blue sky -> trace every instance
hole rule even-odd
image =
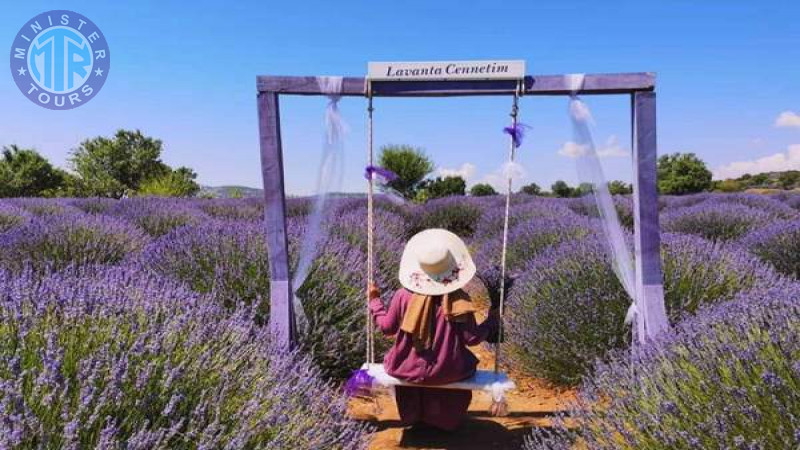
[[[756,169],[800,168],[800,1],[668,1],[607,2],[589,1],[429,1],[383,2],[286,1],[182,2],[164,0],[128,2],[50,1],[4,2],[0,16],[0,39],[9,48],[18,29],[33,16],[51,9],[69,9],[87,16],[101,28],[111,48],[111,67],[108,80],[96,99],[70,111],[51,111],[33,104],[18,91],[7,68],[0,72],[0,146],[13,143],[34,148],[64,167],[71,149],[87,137],[112,134],[117,128],[137,128],[164,141],[166,163],[194,167],[203,185],[238,184],[260,186],[255,94],[255,75],[364,75],[368,61],[501,59],[525,59],[530,74],[626,72],[657,72],[659,152],[696,152],[721,176]],[[424,147],[440,169],[467,169],[470,184],[492,178],[504,161],[507,141],[501,131],[507,120],[511,98],[463,98],[455,99],[376,99],[375,144],[401,143]],[[576,181],[574,162],[558,152],[571,137],[564,97],[529,97],[522,100],[520,120],[533,127],[518,157],[527,172],[522,181],[548,186],[557,179]],[[281,98],[287,189],[293,194],[313,191],[321,148],[324,98]],[[595,137],[600,147],[616,147],[617,153],[630,150],[629,100],[627,96],[587,97],[596,122]],[[347,97],[340,106],[350,127],[345,149],[345,191],[363,187],[365,100]],[[631,180],[631,161],[625,156],[604,158],[608,178]]]

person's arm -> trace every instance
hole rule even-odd
[[[374,322],[385,335],[390,336],[396,334],[399,330],[402,314],[401,309],[402,290],[398,290],[394,295],[390,303],[388,311],[385,308],[380,298],[380,294],[375,286],[370,286],[370,299],[369,306]]]
[[[463,323],[461,329],[462,337],[466,345],[473,346],[485,341],[490,334],[496,331],[499,324],[499,310],[494,308],[489,310],[489,315],[481,324],[477,324],[473,313],[465,323]]]

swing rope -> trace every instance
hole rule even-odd
[[[498,340],[495,346],[494,374],[498,374],[501,358],[501,344],[503,340],[504,327],[503,322],[504,312],[507,259],[507,250],[510,207],[512,188],[512,172],[516,148],[518,144],[513,131],[517,129],[518,123],[518,104],[520,96],[523,94],[523,83],[519,80],[514,95],[510,114],[511,118],[511,127],[512,131],[509,135],[509,159],[506,176],[507,180],[504,217],[501,257],[501,263],[499,307],[498,334]]]
[[[367,336],[366,355],[366,361],[372,364],[375,358],[373,329],[369,305],[370,288],[374,281],[373,273],[374,269],[374,248],[373,244],[374,236],[374,217],[373,200],[374,188],[373,173],[369,172],[367,177],[368,185],[367,224],[367,286],[366,318],[365,322]],[[373,132],[373,107],[372,84],[368,79],[366,89],[366,93],[368,98],[367,153],[368,167],[374,167]]]

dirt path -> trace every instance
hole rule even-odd
[[[551,416],[563,408],[564,404],[572,398],[575,393],[568,391],[554,391],[539,380],[511,373],[518,387],[507,395],[510,414],[506,417],[493,417],[487,412],[492,400],[485,392],[473,392],[473,399],[469,409],[469,416],[455,433],[446,433],[431,429],[413,430],[404,428],[400,423],[395,403],[389,394],[379,395],[377,399],[381,409],[376,413],[376,409],[373,401],[359,398],[353,399],[350,405],[350,413],[352,417],[372,423],[377,429],[369,450],[418,449],[476,450],[481,449],[519,449],[532,428],[549,426]],[[493,353],[484,346],[470,348],[480,359],[479,369],[489,369],[493,368]]]

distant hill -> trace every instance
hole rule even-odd
[[[234,185],[227,185],[225,186],[201,186],[201,188],[197,195],[199,197],[227,198],[236,197],[248,198],[253,197],[263,197],[263,189]],[[331,197],[358,197],[366,195],[362,193],[333,192],[328,194]],[[296,197],[287,193],[287,198]],[[233,195],[238,192],[239,195]]]
[[[714,181],[713,190],[717,191],[728,192],[751,191],[752,192],[761,191],[765,192],[783,190],[795,190],[800,189],[800,171],[796,170],[786,170],[788,171],[759,173],[754,175],[750,174],[746,174],[740,177]]]
[[[234,185],[230,185],[228,186],[202,186],[197,196],[201,197],[206,196],[210,196],[216,198],[228,198],[236,196],[246,197],[259,197],[263,195],[263,189]],[[237,193],[240,195],[233,195]]]

